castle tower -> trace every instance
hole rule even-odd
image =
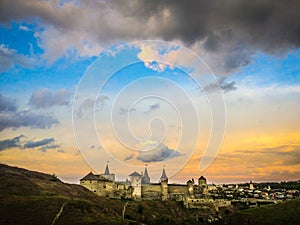
[[[207,182],[205,177],[203,176],[201,176],[198,180],[198,185],[202,194],[206,195],[208,192]]]
[[[198,185],[201,186],[206,186],[207,185],[206,180],[207,179],[203,176],[201,176],[198,180]]]
[[[162,200],[167,200],[169,196],[168,195],[168,177],[166,175],[165,168],[163,168],[163,170],[160,180],[161,186],[161,190]]]
[[[251,180],[249,184],[249,189],[252,190],[254,190],[254,185]]]
[[[194,198],[194,180],[189,180],[187,183],[188,193],[191,198]]]
[[[108,165],[109,160],[108,162],[107,160],[106,169],[105,167],[105,172],[103,174],[99,174],[102,176],[111,181],[115,181],[115,174],[110,173]]]
[[[145,184],[150,183],[150,179],[147,169],[147,165],[146,163],[144,173],[142,179],[142,183]]]
[[[142,175],[138,174],[140,173],[135,172],[129,175],[129,180],[130,184],[133,189],[132,193],[132,197],[135,199],[139,199],[141,198],[141,194],[142,190],[141,192],[142,180]]]

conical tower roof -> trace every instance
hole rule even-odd
[[[168,181],[168,178],[165,171],[165,168],[163,168],[162,174],[160,180],[163,181]]]
[[[106,168],[104,174],[105,175],[110,175],[108,164],[107,163]]]
[[[150,179],[147,168],[146,166],[145,168],[142,180],[144,184],[145,183],[150,183]]]
[[[144,177],[149,178],[150,178],[147,170],[147,166],[146,168],[145,166]]]

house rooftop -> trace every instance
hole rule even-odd
[[[136,171],[131,174],[128,176],[142,176],[142,175],[138,173]]]
[[[80,181],[83,180],[102,180],[100,178],[96,176],[91,172],[84,177],[80,179]]]
[[[198,179],[201,180],[205,180],[207,179],[203,176],[202,176]]]

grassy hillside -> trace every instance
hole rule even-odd
[[[108,224],[112,223],[117,224],[126,224],[126,220],[121,217],[122,209],[123,204],[113,204],[112,200],[101,198],[79,185],[67,184],[60,181],[54,176],[0,164],[0,199],[1,203],[0,208],[1,211],[0,224],[51,224],[63,205],[63,210],[60,216],[55,222],[55,224]]]
[[[300,199],[290,200],[279,204],[273,205],[269,205],[257,208],[253,208],[236,212],[224,218],[221,224],[240,225],[246,224],[249,225],[257,225],[255,224],[264,225],[295,225],[299,224],[300,218]]]

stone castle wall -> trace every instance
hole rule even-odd
[[[187,195],[188,193],[187,185],[183,185],[169,184],[168,186],[168,190],[169,194],[176,194]]]
[[[142,198],[145,199],[161,199],[161,185],[159,184],[147,184],[142,186]]]

